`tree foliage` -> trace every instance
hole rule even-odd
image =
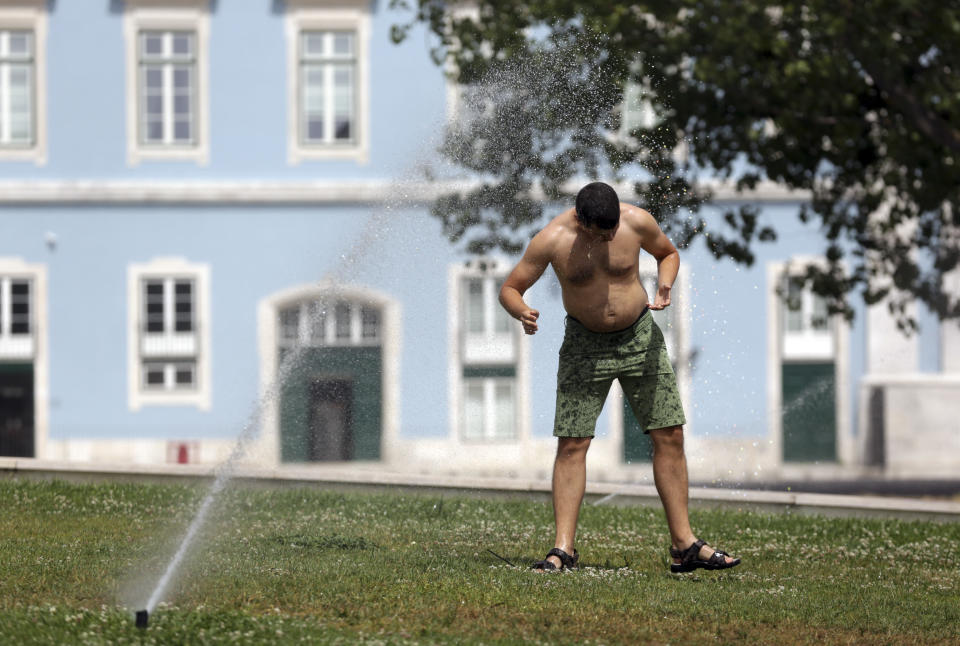
[[[806,268],[805,280],[837,311],[852,316],[848,295],[858,291],[868,304],[886,299],[905,327],[913,324],[904,313],[906,304],[918,298],[942,317],[960,317],[959,295],[944,293],[942,279],[960,260],[960,9],[959,0],[810,0],[803,2],[716,0],[650,0],[627,4],[602,0],[477,0],[467,5],[436,0],[392,0],[392,7],[409,9],[406,23],[394,26],[393,39],[401,42],[412,25],[424,22],[435,37],[434,60],[447,65],[464,89],[464,109],[443,142],[443,155],[479,179],[474,189],[441,197],[432,207],[451,239],[478,253],[495,248],[516,252],[542,221],[544,199],[566,198],[571,178],[628,175],[647,208],[681,247],[700,237],[715,255],[750,264],[756,245],[777,235],[752,206],[726,209],[722,225],[707,228],[698,211],[712,197],[704,179],[726,180],[743,192],[765,179],[812,195],[797,212],[800,219],[820,224],[827,263]],[[624,95],[632,87],[639,87],[657,118],[624,130]]]

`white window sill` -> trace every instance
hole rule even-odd
[[[506,333],[490,335],[482,334],[467,334],[464,340],[463,355],[463,364],[470,364],[482,363],[487,364],[512,364],[517,360],[514,341],[514,334]]]
[[[135,166],[145,161],[180,161],[193,162],[200,166],[208,165],[209,159],[208,152],[205,147],[183,146],[159,146],[153,147],[139,146],[128,150],[128,165]]]
[[[34,356],[35,348],[34,340],[32,336],[16,337],[11,336],[9,337],[0,337],[0,359],[30,359]]]
[[[135,396],[131,402],[131,409],[135,411],[146,406],[193,406],[204,411],[210,411],[210,403],[209,396],[195,390],[180,392],[173,390],[159,390],[153,391],[142,391]]]
[[[339,160],[354,161],[361,165],[369,162],[369,154],[365,148],[357,146],[319,146],[300,146],[293,148],[290,152],[288,161],[290,165],[296,165],[304,161],[319,160]]]
[[[46,165],[46,157],[45,152],[41,150],[39,146],[22,147],[10,146],[8,147],[0,147],[0,161],[9,161],[32,162],[38,166]]]
[[[832,333],[785,333],[783,341],[783,360],[802,360],[806,361],[817,360],[834,360],[834,345]]]

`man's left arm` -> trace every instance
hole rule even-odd
[[[662,231],[653,216],[643,209],[635,208],[636,214],[635,220],[638,232],[641,236],[641,247],[657,259],[658,267],[658,284],[654,302],[650,305],[650,309],[661,310],[671,305],[671,291],[679,270],[679,255],[677,249]]]

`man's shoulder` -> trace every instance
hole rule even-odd
[[[534,237],[528,249],[534,255],[542,257],[548,261],[552,261],[556,250],[564,245],[564,242],[575,235],[570,214],[573,210],[559,214],[551,219]]]
[[[573,210],[566,211],[552,218],[537,236],[547,240],[556,240],[570,234],[575,234],[574,228],[575,222],[573,218]]]
[[[620,212],[621,220],[626,220],[630,222],[648,222],[654,220],[653,216],[646,210],[636,205],[620,202]]]
[[[654,217],[649,212],[642,208],[628,203],[621,203],[620,207],[621,223],[628,226],[639,234],[649,233],[658,226]]]

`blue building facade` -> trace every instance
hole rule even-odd
[[[267,464],[355,461],[397,468],[518,472],[549,467],[557,349],[562,335],[563,313],[555,278],[548,274],[528,295],[542,312],[542,333],[526,339],[496,305],[495,292],[514,259],[469,257],[455,251],[427,211],[438,186],[416,179],[418,166],[431,159],[448,117],[452,88],[429,57],[425,33],[394,45],[388,31],[400,19],[378,0],[114,0],[106,3],[18,0],[0,5],[0,455],[21,458],[163,462],[214,462],[245,427],[260,430],[251,460]],[[805,296],[800,314],[784,311],[775,292],[789,283],[790,260],[817,254],[817,234],[792,217],[800,197],[769,186],[741,199],[757,200],[781,231],[780,242],[762,249],[751,269],[715,261],[699,248],[684,251],[678,305],[663,316],[690,418],[691,455],[722,450],[728,465],[706,467],[711,477],[762,478],[754,466],[791,463],[863,464],[858,437],[868,350],[864,311],[852,328],[837,321],[818,323],[817,300]],[[641,432],[632,426],[615,391],[598,427],[599,462],[611,474],[647,473]],[[914,340],[901,361],[909,372],[939,371],[941,346]],[[794,411],[811,402],[824,417],[816,441],[808,432],[789,438]]]

